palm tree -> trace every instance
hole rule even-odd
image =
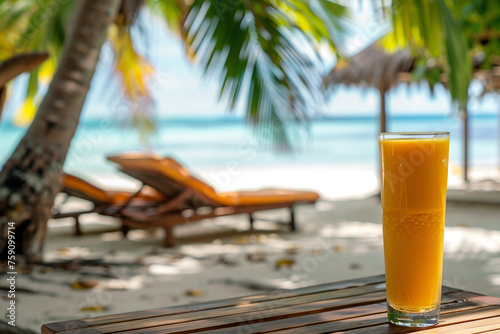
[[[231,109],[241,100],[245,100],[247,120],[261,129],[271,130],[266,135],[279,147],[287,147],[290,139],[285,124],[302,124],[307,118],[309,104],[322,98],[322,77],[314,65],[322,61],[318,50],[321,45],[327,45],[334,53],[346,8],[328,0],[237,0],[231,1],[219,0],[186,2],[179,0],[145,0],[149,6],[163,15],[171,28],[176,29],[183,36],[189,55],[198,59],[207,73],[220,79],[220,96],[226,99]],[[67,17],[68,2],[42,0],[43,5],[53,10],[49,17],[28,6],[29,0],[10,1],[9,23],[11,27],[29,27],[17,39],[17,49],[36,49],[48,45],[54,54],[64,45],[51,85],[30,128],[0,173],[0,252],[4,260],[7,252],[7,225],[9,221],[15,221],[17,254],[25,254],[29,260],[40,260],[46,225],[55,196],[60,189],[60,178],[64,162],[97,61],[100,48],[105,38],[108,25],[114,18],[120,2],[116,0],[81,0],[73,10],[70,33],[61,28],[61,17]],[[124,80],[130,80],[123,87],[132,89],[129,95],[133,98],[147,93],[144,87],[144,78],[136,68],[127,73],[129,66],[120,66],[120,55],[132,53],[138,67],[147,68],[147,64],[134,52],[129,33],[129,15],[119,15],[115,21],[117,25],[114,37],[118,57],[117,68],[123,71]],[[133,14],[138,8],[129,4],[135,1],[122,1],[121,14],[127,7]],[[36,92],[36,72],[32,77],[29,94]],[[33,29],[23,13],[36,20],[38,29]],[[58,32],[53,40],[45,33],[53,29]],[[0,4],[0,29],[3,23],[2,8]],[[440,11],[447,11],[446,7],[439,7]],[[434,1],[420,0],[427,4]]]
[[[31,126],[0,173],[0,245],[2,260],[7,259],[8,251],[8,222],[15,222],[16,254],[24,254],[31,260],[40,260],[47,222],[51,215],[50,211],[56,195],[60,190],[62,169],[71,140],[77,127],[79,118],[99,56],[101,47],[105,39],[108,27],[114,18],[119,4],[119,0],[81,0],[75,5],[68,35],[58,67],[47,93]]]

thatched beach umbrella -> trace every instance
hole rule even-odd
[[[399,83],[398,75],[402,72],[408,73],[412,71],[414,66],[414,59],[408,50],[399,51],[390,55],[374,44],[373,44],[352,57],[347,65],[340,61],[327,76],[325,81],[329,85],[353,85],[363,87],[372,87],[378,89],[380,96],[380,131],[385,133],[387,129],[386,122],[386,92]]]
[[[348,63],[343,62],[339,62],[326,77],[325,82],[329,86],[340,85],[353,85],[361,87],[370,87],[375,88],[379,91],[380,97],[380,132],[387,132],[386,111],[386,93],[392,88],[400,83],[412,83],[412,77],[411,73],[415,68],[415,59],[409,50],[403,50],[390,54],[386,53],[376,42],[352,57]],[[473,62],[474,72],[474,78],[481,81],[485,92],[500,92],[500,57],[496,56],[493,60],[495,66],[491,69],[479,69],[484,59],[480,57],[475,58]],[[463,124],[463,158],[464,180],[468,182],[468,160],[469,152],[468,147],[469,127],[467,107],[465,104],[460,112]],[[446,89],[447,87],[446,78],[442,77],[440,81]]]
[[[392,54],[388,54],[374,43],[359,53],[353,56],[348,64],[338,63],[327,76],[325,81],[327,85],[353,85],[363,87],[372,87],[378,89],[380,96],[380,132],[387,132],[386,111],[386,92],[398,84],[403,83],[412,83],[412,77],[411,73],[415,65],[415,59],[409,50],[402,50]],[[463,157],[464,181],[468,181],[468,124],[467,109],[465,105],[460,112],[463,123]],[[446,79],[442,77],[441,83],[446,89]]]

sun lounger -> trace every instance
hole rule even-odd
[[[149,187],[142,187],[138,192],[118,191],[107,191],[95,186],[80,178],[70,174],[65,173],[63,176],[63,187],[62,192],[67,195],[66,199],[56,208],[53,217],[54,219],[71,217],[75,219],[75,235],[82,235],[79,219],[80,215],[94,213],[121,218],[121,210],[130,205],[137,207],[155,206],[165,201],[165,197],[160,193]],[[62,206],[71,196],[89,201],[93,204],[93,208],[88,210],[68,212],[62,212]],[[123,231],[126,233],[126,226]]]
[[[245,191],[218,193],[212,187],[190,174],[188,170],[172,158],[162,158],[155,155],[136,153],[108,157],[108,160],[118,164],[121,171],[141,181],[144,185],[153,188],[165,197],[165,201],[160,204],[146,208],[133,205],[128,205],[119,212],[125,225],[141,228],[148,227],[163,227],[166,232],[164,246],[172,246],[176,243],[173,231],[173,226],[203,219],[238,214],[248,214],[250,218],[250,225],[252,229],[254,220],[253,213],[258,211],[282,208],[290,208],[290,221],[286,222],[292,230],[296,230],[295,221],[294,207],[299,204],[315,203],[319,197],[316,192],[297,191],[278,189],[266,189],[255,191]]]

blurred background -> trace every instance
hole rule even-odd
[[[325,35],[315,39],[314,31],[296,20],[297,30],[304,28],[305,33],[294,32],[293,46],[304,59],[310,58],[312,63],[302,68],[290,68],[289,72],[314,71],[316,81],[309,89],[325,86],[325,94],[305,94],[299,116],[294,119],[288,106],[276,119],[286,127],[286,143],[275,141],[273,121],[255,121],[247,103],[252,78],[246,71],[240,71],[242,89],[239,95],[220,85],[231,64],[222,65],[208,61],[203,49],[193,56],[190,50],[197,42],[189,39],[190,29],[202,29],[194,23],[179,34],[178,24],[186,17],[165,15],[176,7],[166,1],[148,1],[135,9],[130,25],[117,35],[104,44],[94,78],[64,166],[65,171],[83,176],[91,175],[96,181],[115,187],[117,171],[104,157],[118,152],[147,150],[174,157],[206,178],[220,190],[289,185],[316,189],[329,198],[366,194],[376,190],[378,161],[376,135],[381,129],[381,95],[377,80],[385,80],[384,96],[386,131],[451,131],[450,167],[452,183],[464,179],[464,132],[463,111],[457,106],[458,96],[450,93],[446,77],[452,71],[464,71],[459,65],[448,62],[446,47],[440,46],[438,53],[427,46],[431,39],[415,29],[414,35],[398,37],[399,2],[340,1],[328,14],[337,17],[326,24]],[[471,81],[467,96],[469,173],[473,179],[497,178],[500,161],[499,119],[500,103],[494,89],[486,88],[489,81],[477,74]],[[56,61],[51,58],[32,74],[23,74],[10,85],[0,125],[0,161],[5,162],[23,136],[34,115],[34,110],[47,89]],[[494,72],[498,40],[494,33],[487,43],[477,38],[498,26],[499,7],[491,1],[448,1],[449,10],[459,25],[469,57],[476,62],[474,69]],[[187,7],[182,2],[178,5],[193,16],[196,8],[207,11],[197,20],[211,20],[219,14],[225,18],[236,16],[248,3],[244,1],[231,5],[222,5],[215,2]],[[68,3],[53,3],[50,19],[37,23],[46,36],[31,35],[44,41],[49,50],[56,50],[57,34],[51,31],[50,21],[59,16],[65,17]],[[22,1],[15,4],[5,1],[1,7],[5,16],[14,7],[29,19],[33,11],[21,12],[30,1]],[[386,49],[368,64],[355,57],[368,48]],[[361,73],[333,75],[345,66],[350,66],[351,72],[364,71],[357,79],[348,78]],[[406,69],[393,53],[406,52]],[[406,20],[408,26],[423,26],[430,22]],[[128,37],[131,43],[127,52],[119,47]],[[238,173],[227,174],[227,165],[238,166]],[[438,44],[452,37],[435,35]],[[482,21],[476,18],[487,10],[490,16]],[[388,46],[392,35],[397,35],[395,46]],[[206,34],[214,41],[228,37]],[[311,37],[313,42],[300,43],[301,39]],[[293,172],[277,175],[285,167]],[[348,174],[349,182],[339,176],[343,172]],[[398,76],[402,71],[409,75],[403,80]],[[348,172],[358,171],[359,180]],[[311,15],[318,13],[311,4]],[[418,8],[409,7],[417,16]]]

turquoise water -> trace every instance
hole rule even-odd
[[[215,120],[181,120],[163,121],[158,124],[158,133],[150,139],[150,149],[162,155],[173,156],[194,169],[206,167],[224,167],[236,161],[239,166],[302,165],[364,165],[376,167],[377,161],[377,150],[376,135],[378,131],[378,120],[372,117],[353,117],[346,118],[315,120],[310,123],[307,131],[303,129],[295,141],[295,152],[291,154],[276,154],[269,145],[240,120],[231,119]],[[93,121],[80,124],[72,144],[65,167],[69,172],[109,173],[116,169],[104,159],[108,155],[125,151],[145,150],[134,129],[121,127],[109,121]],[[499,164],[499,124],[497,116],[477,116],[470,118],[470,161],[473,166],[493,166]],[[400,116],[389,119],[388,126],[391,131],[451,131],[450,164],[461,164],[462,154],[461,122],[457,117],[425,116],[421,117]],[[0,164],[4,163],[26,130],[3,123],[0,127]]]

